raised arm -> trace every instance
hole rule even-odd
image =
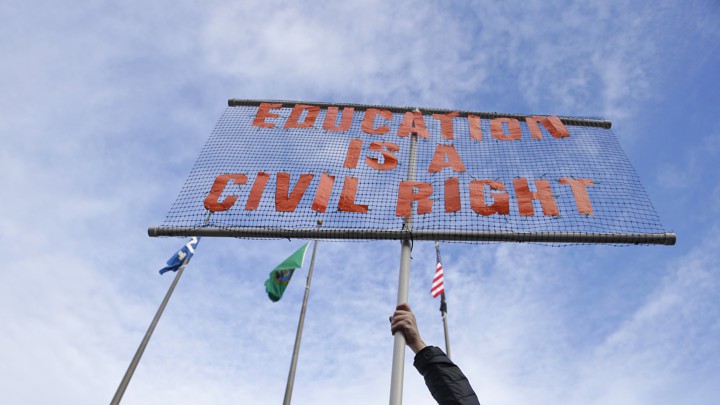
[[[479,401],[467,378],[458,367],[445,354],[439,347],[427,346],[421,338],[418,329],[416,319],[409,306],[403,303],[397,306],[394,314],[390,317],[391,333],[402,332],[405,337],[406,343],[415,353],[414,365],[424,378],[425,382],[433,397],[440,405],[479,405]]]

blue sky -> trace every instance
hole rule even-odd
[[[2,212],[0,216],[0,325],[0,391],[3,403],[108,403],[172,278],[156,274],[183,240],[147,238],[147,227],[161,223],[228,98],[277,99],[421,106],[466,110],[607,117],[667,228],[678,233],[677,246],[628,247],[444,244],[443,249],[453,354],[484,403],[711,404],[720,378],[719,264],[720,130],[717,73],[720,68],[720,6],[714,1],[549,2],[531,1],[478,1],[452,5],[427,2],[154,1],[96,2],[9,1],[0,6],[0,81]],[[280,303],[270,303],[262,287],[268,271],[302,242],[204,239],[172,298],[124,398],[126,404],[185,403],[279,403],[282,398],[302,296],[305,271],[299,272]],[[294,394],[295,404],[375,404],[388,400],[392,344],[387,318],[395,305],[399,243],[320,243]],[[443,344],[438,304],[428,293],[434,267],[433,243],[415,244],[409,297],[426,343]],[[407,353],[404,403],[433,404]]]

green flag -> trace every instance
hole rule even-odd
[[[269,277],[265,282],[266,291],[271,301],[276,302],[280,300],[296,268],[302,267],[307,248],[310,242],[308,242],[277,266],[270,272]]]

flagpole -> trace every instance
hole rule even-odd
[[[283,405],[289,405],[291,400],[300,346],[307,304],[308,300],[315,260],[318,242],[317,238],[314,243],[312,256],[307,278],[304,296],[299,320],[293,352],[283,403]],[[322,220],[317,221],[318,229],[322,224]]]
[[[135,354],[117,390],[111,402],[111,405],[115,405],[119,404],[147,345],[154,330],[178,282],[186,266],[189,262],[190,257],[186,257],[179,268],[174,279],[169,288],[148,329]]]
[[[405,350],[406,341],[404,335],[400,332],[395,332],[394,339],[392,365],[390,394],[389,405],[402,405]],[[411,241],[408,237],[401,241],[401,255],[399,272],[397,304],[408,303],[408,298],[411,251]],[[417,138],[417,134],[411,134],[409,156],[408,181],[415,181],[415,176]],[[412,228],[412,208],[410,215],[404,219],[403,227],[407,232],[411,232]],[[420,112],[417,108],[415,111]]]
[[[406,342],[404,335],[400,332],[396,332],[394,336],[390,400],[390,405],[402,405],[405,349]],[[401,255],[398,286],[398,293],[397,304],[406,303],[408,299],[410,260],[411,247],[409,239],[403,239],[401,247]]]
[[[450,345],[449,340],[448,330],[447,317],[447,309],[445,299],[445,295],[446,294],[442,293],[441,298],[441,302],[440,309],[442,316],[444,331],[446,354],[449,359],[451,359]]]
[[[448,330],[447,317],[447,307],[445,299],[445,294],[444,291],[441,295],[440,310],[443,322],[445,343],[446,351],[447,358],[451,358],[449,338]],[[436,250],[437,262],[441,263],[440,257],[439,242],[437,241],[435,242]]]

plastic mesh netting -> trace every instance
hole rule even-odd
[[[152,236],[228,236],[262,238],[318,238],[334,240],[413,239],[479,242],[519,241],[555,244],[590,243],[632,244],[674,244],[674,234],[666,233],[635,172],[605,120],[568,117],[554,118],[425,109],[386,107],[295,102],[230,100],[163,224],[149,230]]]

